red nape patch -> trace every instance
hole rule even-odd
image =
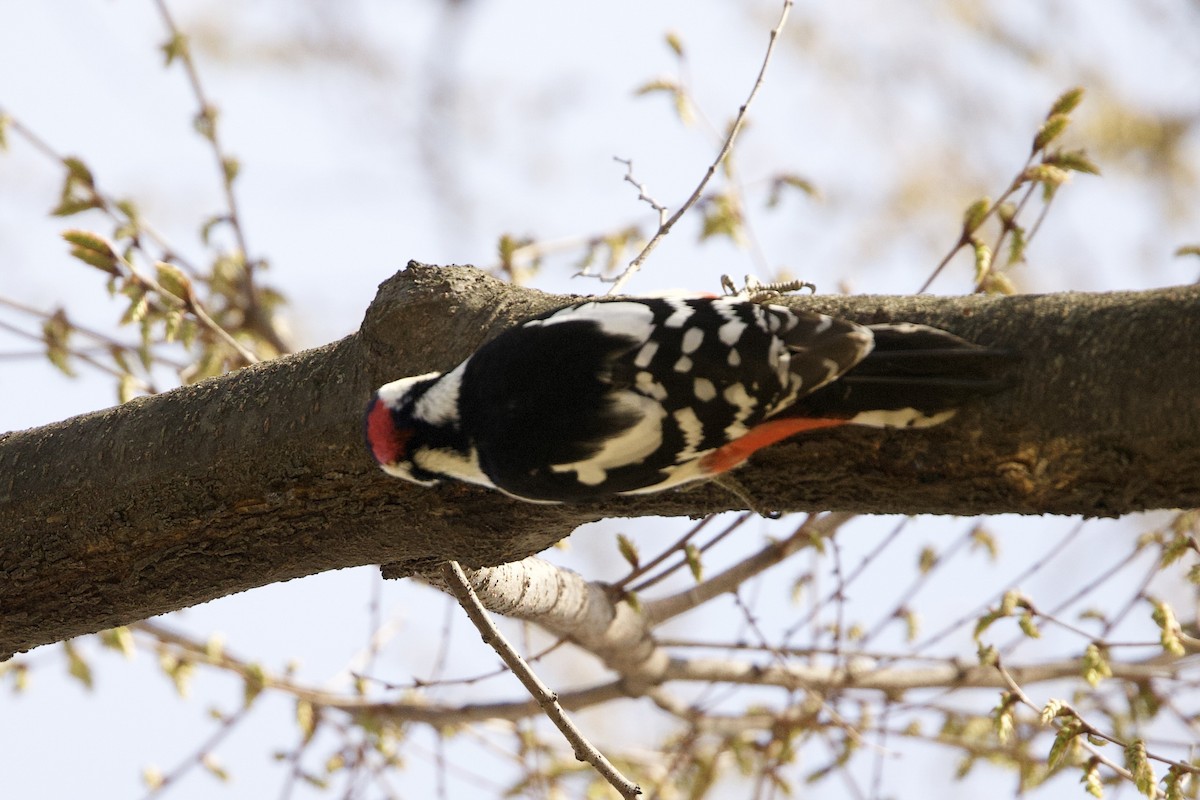
[[[387,465],[398,463],[405,456],[408,440],[411,436],[411,430],[400,431],[396,428],[391,411],[383,401],[377,397],[371,402],[366,415],[366,435],[368,446],[378,464]]]
[[[719,474],[738,466],[746,461],[754,452],[798,433],[845,425],[849,421],[845,419],[829,418],[784,418],[763,423],[753,428],[745,435],[705,456],[702,460],[702,468],[709,474]]]

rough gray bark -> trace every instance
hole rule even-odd
[[[738,500],[716,486],[577,507],[528,505],[464,485],[424,489],[390,479],[374,467],[361,444],[360,415],[371,388],[395,377],[448,367],[511,324],[569,300],[504,284],[470,268],[437,268],[415,264],[383,284],[358,333],[338,342],[192,386],[0,439],[0,656],[270,583],[350,565],[390,564],[395,575],[427,568],[449,557],[477,567],[524,558],[568,534],[579,524],[605,516],[694,515],[738,507]],[[870,322],[899,319],[935,324],[977,341],[1018,351],[1013,390],[981,402],[941,428],[918,432],[834,431],[810,435],[766,450],[738,475],[763,506],[783,511],[819,509],[968,515],[997,512],[1115,515],[1144,509],[1200,505],[1200,287],[1183,287],[1149,292],[1007,297],[794,297],[785,302]]]

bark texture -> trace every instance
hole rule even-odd
[[[467,267],[436,268],[415,263],[383,284],[358,333],[338,342],[188,387],[40,428],[0,436],[0,656],[278,581],[351,565],[389,564],[392,575],[424,570],[448,558],[480,567],[521,559],[550,545],[583,523],[606,516],[695,515],[738,507],[739,500],[716,486],[581,506],[529,505],[465,485],[423,489],[387,477],[374,467],[362,444],[360,413],[371,388],[396,377],[451,367],[488,339],[518,321],[572,300],[508,285]],[[905,320],[933,324],[988,345],[1010,348],[1021,356],[1010,368],[1014,388],[971,407],[943,427],[917,432],[849,430],[812,434],[766,450],[738,475],[763,507],[784,511],[821,509],[969,515],[987,513],[1114,515],[1146,509],[1200,505],[1200,287],[1182,287],[1148,292],[1007,297],[793,297],[782,302],[870,322]]]

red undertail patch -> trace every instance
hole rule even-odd
[[[756,451],[799,433],[840,426],[848,423],[847,419],[829,418],[802,418],[794,417],[768,421],[755,427],[742,437],[706,455],[702,461],[702,467],[708,474],[719,474],[738,466],[744,462]]]

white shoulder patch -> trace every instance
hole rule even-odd
[[[403,378],[383,385],[377,391],[380,398],[389,408],[397,408],[402,402],[404,398],[414,386],[420,383],[432,381],[441,376],[441,372],[431,372],[425,374]]]
[[[414,409],[416,417],[429,423],[440,426],[452,425],[456,427],[459,419],[458,401],[466,363],[465,361],[452,371],[440,377],[415,404]]]
[[[654,329],[653,319],[654,314],[650,307],[642,303],[615,301],[613,302],[591,302],[562,309],[543,319],[528,321],[525,326],[551,325],[571,321],[591,321],[597,324],[602,331],[608,335],[628,338],[637,342],[645,342],[650,339]]]

